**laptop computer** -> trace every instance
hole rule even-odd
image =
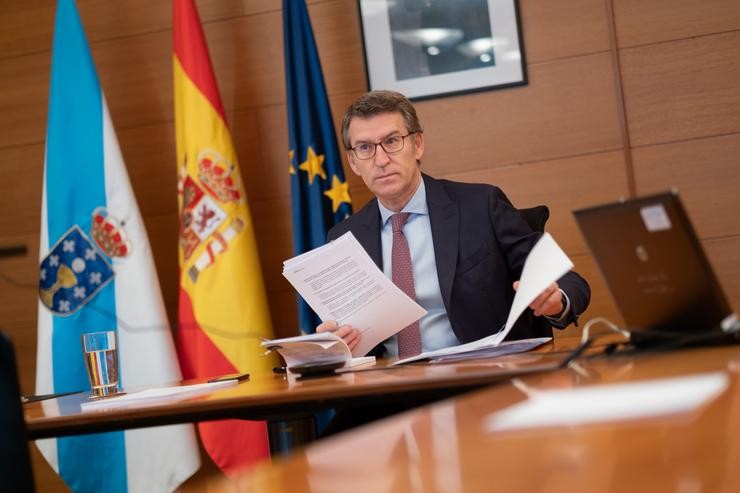
[[[667,192],[659,194],[573,211],[575,218],[626,324],[625,328],[631,332],[633,342],[653,340],[666,337],[695,339],[702,334],[720,332],[728,329],[733,317],[731,308],[708,261],[677,193]]]

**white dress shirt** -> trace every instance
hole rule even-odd
[[[428,313],[420,319],[420,331],[422,343],[422,352],[458,345],[459,341],[452,330],[442,298],[439,283],[424,183],[422,179],[419,186],[409,202],[401,211],[410,213],[403,229],[410,251],[416,296],[416,300]],[[382,221],[381,236],[383,267],[384,274],[392,280],[392,227],[390,218],[394,213],[378,202]],[[398,356],[397,336],[394,336],[383,342],[388,356]]]

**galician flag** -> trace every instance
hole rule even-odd
[[[173,30],[175,106],[180,222],[180,282],[178,348],[181,364],[186,378],[209,377],[237,372],[270,372],[275,363],[273,357],[262,357],[261,337],[272,338],[272,329],[254,233],[240,171],[211,64],[198,14],[193,0],[174,0]],[[197,424],[205,449],[216,463],[228,476],[269,454],[265,422],[227,420]]]
[[[117,331],[121,387],[169,384],[182,379],[144,225],[138,209],[74,0],[58,0],[54,35],[41,217],[37,370],[36,392],[42,394],[91,389],[84,364],[80,335],[87,332]],[[190,424],[42,440],[37,443],[43,455],[74,492],[173,491],[201,466],[194,428]]]

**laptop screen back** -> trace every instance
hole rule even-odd
[[[575,218],[629,330],[645,330],[688,333],[708,331],[718,327],[723,319],[732,313],[677,194],[665,193],[656,195],[574,211]]]

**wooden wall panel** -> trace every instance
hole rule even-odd
[[[77,5],[87,38],[90,43],[113,38],[134,36],[150,32],[171,29],[172,2],[153,2],[149,0],[128,0],[121,2],[108,2],[97,0],[78,0]],[[26,0],[22,2],[12,1],[3,1],[0,10],[4,13],[0,18],[0,31],[4,34],[0,38],[0,59],[7,57],[51,50],[56,2],[53,0]],[[202,22],[206,23],[216,20],[242,15],[241,0],[197,0],[196,2]]]
[[[619,46],[624,47],[656,43],[729,31],[740,29],[740,3],[735,0],[609,0],[614,4],[615,20]]]
[[[631,144],[637,146],[731,133],[740,131],[740,31],[636,48],[621,50],[623,84]]]
[[[177,171],[174,126],[171,122],[166,122],[129,128],[117,131],[119,142],[130,179],[142,216],[154,216],[174,213],[177,209]]]
[[[173,211],[172,213],[155,216],[143,217],[153,255],[160,285],[166,305],[176,306],[179,293],[179,269],[177,253],[178,239],[178,223],[177,214]]]
[[[205,29],[224,104],[227,108],[243,108],[285,103],[285,90],[282,29],[282,12],[276,11],[237,19],[226,22],[209,24]],[[359,26],[354,5],[344,1],[334,1],[315,5],[310,8],[315,36],[320,55],[326,85],[328,93],[351,91],[361,91],[365,89],[365,78],[362,58],[357,56],[360,50]]]
[[[36,316],[38,293],[38,233],[25,236],[2,236],[0,240],[2,245],[26,245],[28,252],[25,256],[0,260],[0,292],[2,299],[0,306],[0,328],[7,322],[20,322],[35,321]]]
[[[0,174],[3,178],[3,187],[0,196],[0,230],[2,236],[37,235],[40,227],[40,210],[42,191],[44,148],[41,144],[0,148]]]
[[[3,59],[0,63],[0,106],[4,117],[0,119],[0,148],[37,143],[44,141],[48,99],[50,62],[50,52],[45,52],[26,56]]]
[[[618,199],[627,195],[627,187],[623,156],[620,150],[605,153],[588,155],[471,172],[452,173],[444,177],[460,181],[490,183],[501,187],[515,206],[521,208],[542,204],[547,204],[551,212],[546,228],[566,252],[571,255],[583,254],[588,251],[571,213],[575,209]]]
[[[172,35],[170,31],[162,31],[99,42],[91,45],[91,50],[96,64],[101,86],[106,96],[112,120],[118,130],[140,125],[170,121],[174,118],[172,52],[171,39]]]
[[[523,25],[525,57],[528,64],[609,50],[608,25],[604,0],[569,0],[527,1],[519,1],[521,24]]]
[[[678,188],[682,199],[700,237],[705,238],[732,235],[740,235],[740,167],[740,134],[729,135],[640,148],[633,150],[637,191],[641,195],[667,190],[674,186]]]
[[[244,12],[244,15],[250,15],[273,11],[282,12],[282,0],[242,0]],[[334,0],[305,0],[309,8],[312,4],[325,3],[328,1],[336,1]],[[341,0],[347,3],[355,4],[357,0]]]
[[[276,338],[296,336],[298,333],[297,303],[296,305],[297,296],[296,292],[291,288],[280,291],[271,291],[269,294],[269,300],[274,334]]]
[[[54,3],[49,0],[30,0],[23,2],[3,1],[0,7],[3,13],[0,17],[0,33],[4,33],[0,37],[0,59],[25,54],[48,50],[51,48],[54,17]]]
[[[146,0],[127,0],[123,2],[108,2],[96,0],[78,0],[78,6],[88,40],[92,43],[101,40],[123,37],[129,37],[157,31],[165,31],[171,29],[172,13],[172,2],[166,2]],[[242,15],[242,9],[241,0],[195,0],[201,21],[205,24]]]
[[[247,195],[247,199],[250,204],[261,197],[272,197],[273,183],[275,183],[273,166],[265,161],[263,157],[265,147],[260,141],[260,132],[258,110],[240,110],[227,116],[233,143],[239,162],[242,178]]]
[[[363,92],[367,89],[365,69],[362,53],[362,45],[360,21],[356,2],[349,0],[337,0],[309,4],[309,14],[313,29],[327,91],[330,95]]]
[[[715,272],[732,308],[735,313],[740,313],[740,236],[732,236],[734,237],[720,238],[707,240],[702,242],[703,247]]]
[[[269,291],[277,291],[289,289],[290,285],[282,275],[283,261],[293,256],[290,202],[279,197],[278,199],[258,201],[250,204],[251,211],[257,239],[264,279]]]
[[[608,53],[534,65],[529,69],[530,81],[529,86],[502,91],[486,92],[464,96],[419,102],[417,108],[428,137],[424,165],[433,176],[478,169],[482,170],[504,165],[617,149],[622,147],[614,94],[613,76]]]
[[[265,106],[256,110],[257,120],[259,147],[261,158],[259,166],[263,168],[259,172],[255,171],[256,190],[250,195],[250,200],[280,197],[284,200],[289,202],[291,192],[290,188],[289,171],[287,112],[286,104]]]

